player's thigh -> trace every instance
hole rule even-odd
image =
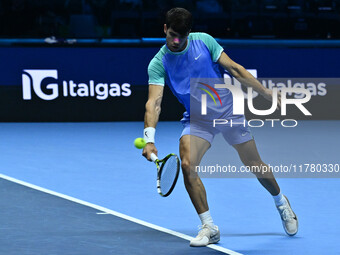
[[[192,135],[185,135],[181,137],[180,142],[180,156],[182,164],[182,167],[183,171],[185,170],[189,171],[194,166],[199,164],[202,158],[211,145],[208,141],[200,137]]]
[[[234,144],[233,146],[237,151],[239,155],[241,160],[244,164],[248,166],[253,165],[261,164],[262,161],[260,157],[259,153],[257,149],[256,144],[254,139],[252,139],[248,141],[243,143],[238,144]]]

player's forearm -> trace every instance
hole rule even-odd
[[[265,91],[266,88],[255,78],[242,66],[240,65],[238,65],[233,75],[242,85],[244,85],[248,87],[252,87],[255,91],[262,95],[266,92]]]
[[[153,127],[155,128],[158,122],[160,113],[161,111],[160,103],[159,103],[155,100],[148,100],[148,102],[146,104],[146,110],[144,120],[144,128],[149,127]]]

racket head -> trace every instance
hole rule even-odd
[[[157,190],[160,195],[164,197],[166,197],[170,195],[174,188],[177,182],[179,174],[180,168],[180,163],[179,159],[177,155],[173,153],[172,153],[168,155],[163,159],[158,161],[156,165],[158,165],[157,184]]]

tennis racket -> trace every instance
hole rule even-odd
[[[157,156],[153,153],[151,155],[151,160],[156,164],[157,170],[157,190],[160,195],[164,197],[166,197],[170,195],[174,188],[176,184],[178,177],[180,168],[180,164],[179,159],[177,155],[172,153],[168,155],[163,159],[159,160]]]

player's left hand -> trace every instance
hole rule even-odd
[[[272,101],[273,97],[273,90],[266,88],[263,94],[262,95],[263,97],[269,101]],[[277,98],[278,100],[277,109],[278,111],[281,107],[281,93],[278,89],[277,91]]]

